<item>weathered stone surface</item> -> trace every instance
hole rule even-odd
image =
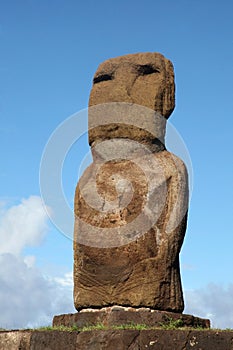
[[[134,306],[149,307],[163,310],[183,312],[183,302],[179,268],[179,253],[186,228],[187,182],[187,176],[183,163],[169,153],[165,151],[152,155],[152,160],[140,158],[140,164],[144,163],[144,171],[147,172],[147,178],[143,171],[132,162],[124,161],[117,163],[105,163],[101,168],[96,179],[96,166],[94,162],[85,173],[81,181],[81,191],[78,185],[75,198],[75,209],[82,221],[76,221],[76,233],[79,237],[75,237],[74,292],[74,299],[76,308],[106,306],[116,304],[128,306]],[[113,211],[100,210],[105,206],[107,196],[114,200],[116,183],[118,179],[116,174],[120,175],[132,183],[134,188],[133,198],[127,206],[123,207],[119,199]],[[99,211],[87,205],[87,202],[98,202],[99,193],[105,194],[99,205]],[[77,239],[87,241],[89,245],[78,244]],[[108,228],[108,232],[98,232],[96,228]],[[113,248],[100,248],[104,242]],[[96,183],[98,190],[95,195],[93,189]],[[153,157],[155,161],[153,170]],[[86,221],[90,225],[85,225]]]
[[[79,342],[78,336],[80,335],[76,332],[70,332],[50,331],[34,331],[36,332],[32,332],[30,344],[30,350],[68,350],[85,349],[86,345],[82,343],[82,340]]]
[[[117,58],[103,63],[97,71],[90,97],[89,126],[89,138],[94,161],[84,173],[77,187],[75,197],[74,264],[74,302],[77,310],[84,308],[110,306],[116,304],[124,306],[143,307],[176,312],[182,312],[184,307],[179,266],[179,253],[185,235],[188,203],[188,183],[185,165],[179,158],[166,151],[164,144],[165,122],[174,107],[174,76],[171,63],[159,54],[138,54]],[[111,106],[100,105],[105,102],[113,102]],[[105,120],[103,125],[102,116]]]
[[[184,330],[145,330],[141,331],[133,330],[108,330],[104,331],[71,332],[49,331],[26,331],[29,336],[29,341],[23,344],[23,339],[25,338],[25,331],[18,331],[0,332],[0,349],[5,350],[93,350],[182,350],[233,350],[233,332],[225,331],[206,331]],[[14,339],[19,339],[19,343],[13,342],[5,342],[6,339]]]
[[[93,82],[93,87],[90,95],[89,106],[114,102],[122,102],[130,104],[135,104],[143,106],[152,111],[156,111],[165,118],[169,117],[173,110],[175,105],[175,93],[174,76],[172,63],[159,53],[140,53],[138,54],[132,54],[111,59],[104,62],[99,66],[95,74]],[[137,140],[150,137],[146,130],[152,130],[156,133],[153,123],[153,117],[142,118],[144,121],[144,127],[139,130],[133,128],[135,116],[131,114],[131,128],[126,128],[122,126],[115,128],[114,121],[110,119],[108,125],[93,128],[93,118],[96,118],[95,113],[89,113],[89,141],[90,145],[100,139],[124,137]],[[104,112],[101,117],[104,118]],[[101,124],[101,118],[98,123]]]
[[[0,331],[0,350],[16,350],[14,349],[26,350],[30,349],[31,332],[29,331]]]
[[[93,309],[85,309],[73,314],[66,314],[55,316],[53,320],[53,326],[65,326],[69,327],[76,326],[81,328],[88,325],[89,326],[98,324],[102,324],[108,327],[130,324],[142,324],[151,327],[161,327],[161,324],[165,326],[170,324],[172,319],[174,321],[180,320],[182,327],[193,327],[210,328],[210,322],[208,319],[204,319],[190,315],[161,311],[153,310],[146,308],[135,309],[131,308],[127,308],[116,306],[105,308],[99,310]]]

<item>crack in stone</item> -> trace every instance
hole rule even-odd
[[[187,350],[187,346],[190,339],[190,337],[191,331],[189,331],[187,335],[187,338],[185,343],[181,350]]]
[[[137,349],[134,347],[135,344],[140,334],[140,332],[138,331],[134,338],[132,340],[128,347],[128,350],[138,350],[142,349],[140,348],[140,344],[136,344],[138,345]]]

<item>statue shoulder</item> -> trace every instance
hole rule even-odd
[[[183,160],[174,154],[166,150],[158,153],[158,158],[162,165],[166,170],[167,173],[171,176],[178,175],[182,177],[187,179],[188,177],[187,169],[185,164]]]

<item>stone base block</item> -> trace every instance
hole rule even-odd
[[[75,325],[79,328],[99,324],[109,327],[130,324],[141,324],[152,327],[159,327],[162,325],[168,325],[175,321],[179,321],[180,326],[185,327],[191,327],[195,328],[199,327],[204,328],[210,328],[210,322],[208,319],[204,319],[190,315],[177,313],[154,310],[147,308],[133,308],[131,307],[127,308],[119,306],[113,306],[100,309],[84,309],[76,313],[54,316],[53,322],[53,326],[64,326],[71,327]]]
[[[78,350],[148,350],[203,350],[233,350],[233,331],[225,331],[207,330],[203,331],[197,330],[144,330],[140,331],[136,330],[113,330],[99,331],[94,331],[76,332],[60,331],[0,331],[0,350]]]

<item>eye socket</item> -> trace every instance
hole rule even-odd
[[[93,79],[93,84],[94,84],[104,81],[112,80],[113,76],[112,74],[102,74],[98,76]]]
[[[140,75],[147,75],[155,73],[159,73],[159,70],[152,66],[153,65],[147,64],[146,65],[142,65],[138,67],[138,71]]]

